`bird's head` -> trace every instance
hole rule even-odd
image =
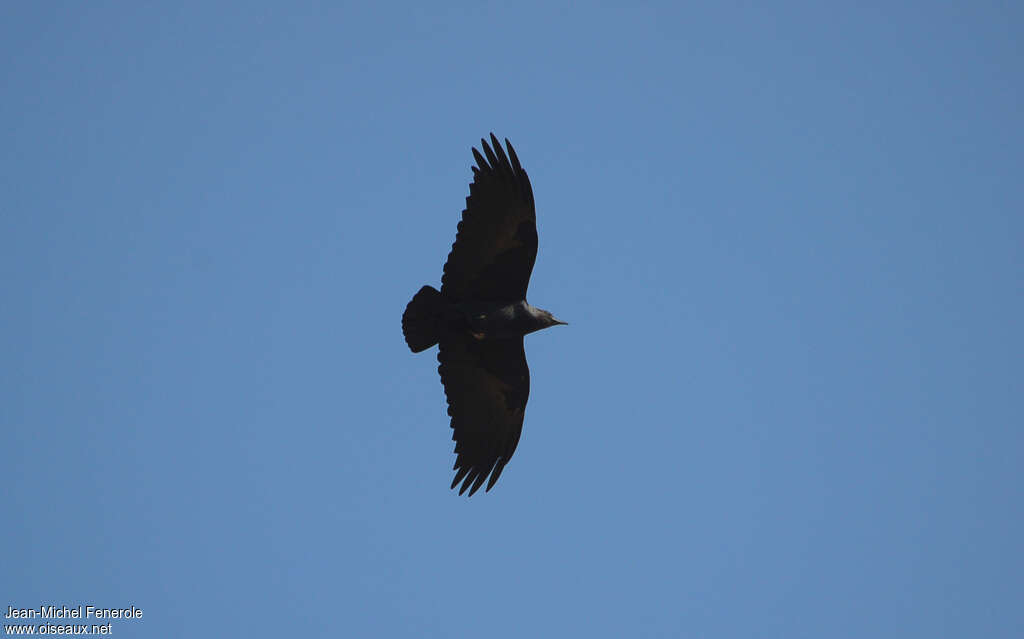
[[[541,309],[541,317],[544,324],[544,327],[548,327],[556,325],[568,325],[568,323],[557,319],[548,311]]]

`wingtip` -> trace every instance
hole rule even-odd
[[[485,492],[489,492],[491,488],[495,485],[503,470],[506,463],[506,459],[501,458],[495,465],[487,484]]]
[[[472,151],[475,160],[480,171],[485,171],[489,169],[489,166],[483,155],[473,146]],[[485,149],[486,151],[486,144]]]
[[[507,138],[505,140],[512,168],[517,175],[524,175],[525,173],[522,168],[518,157],[515,150]]]
[[[482,486],[486,494],[496,483],[504,466],[503,459],[499,461],[491,471],[485,473],[468,467],[460,467],[457,461],[453,469],[457,471],[450,487],[453,491],[458,485],[458,495],[472,497]]]
[[[463,495],[470,486],[474,478],[474,476],[471,472],[464,480],[459,490],[459,496]],[[473,492],[470,492],[469,496],[472,496]]]
[[[481,142],[483,146],[483,151],[489,163],[489,167],[492,171],[500,169],[501,164],[499,158],[489,144],[485,140],[481,139]],[[501,151],[500,146],[495,145],[499,151]]]
[[[474,482],[470,491],[469,496],[472,496],[481,486],[487,478],[487,475],[483,473],[480,473]]]
[[[462,481],[469,472],[470,469],[467,467],[460,467],[458,462],[456,462],[456,466],[452,469],[457,471],[455,477],[452,482],[451,487],[453,489]]]

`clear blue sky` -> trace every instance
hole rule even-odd
[[[0,389],[4,522],[0,529],[0,605],[137,605],[145,618],[113,623],[119,636],[486,637],[1020,637],[1024,631],[1024,398],[1024,52],[1024,11],[1018,3],[825,3],[575,4],[15,2],[0,15],[0,299]],[[490,131],[512,140],[534,183],[541,243],[528,299],[572,324],[527,337],[532,389],[521,446],[494,490],[468,500],[448,490],[454,456],[434,351],[413,356],[401,340],[400,313],[418,286],[438,283],[470,181],[471,147]]]

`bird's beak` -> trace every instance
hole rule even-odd
[[[555,318],[551,318],[554,320],[555,325],[568,325],[568,323],[566,322],[564,322]]]

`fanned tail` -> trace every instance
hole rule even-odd
[[[439,327],[444,305],[443,298],[438,290],[430,286],[423,286],[414,296],[407,306],[402,317],[402,327],[405,340],[411,350],[415,353],[423,351],[436,344],[439,340]]]

